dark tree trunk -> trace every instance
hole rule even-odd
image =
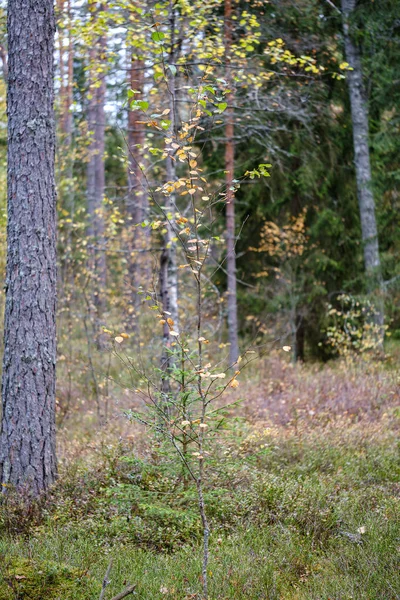
[[[295,323],[295,338],[294,357],[294,361],[297,362],[299,361],[304,362],[305,358],[305,336],[306,330],[304,317],[297,313]]]
[[[237,362],[239,355],[238,333],[237,300],[236,259],[236,254],[235,247],[236,243],[235,228],[235,201],[233,189],[234,171],[234,154],[235,150],[234,141],[234,120],[233,95],[231,92],[227,97],[228,106],[226,113],[225,138],[226,136],[225,149],[226,194],[226,233],[227,255],[227,306],[228,328],[228,339],[230,344],[229,359],[231,366]],[[229,66],[232,41],[232,9],[231,0],[225,0],[225,44],[226,60],[228,68],[227,78],[228,84],[231,78]]]
[[[52,0],[8,0],[9,81],[8,86],[8,233],[4,349],[2,387],[2,423],[0,449],[0,473],[2,482],[38,494],[50,486],[56,476],[55,431],[56,300],[56,197],[54,179],[55,130],[53,107],[53,59],[55,20]]]
[[[346,58],[352,70],[347,71],[347,79],[350,99],[353,134],[354,154],[359,208],[362,232],[364,259],[368,288],[370,292],[376,291],[382,283],[382,279],[374,198],[372,188],[372,180],[370,162],[368,113],[365,90],[363,84],[361,60],[359,50],[350,33],[349,20],[355,8],[356,0],[342,0],[342,13],[344,40]],[[379,314],[377,320],[383,326],[383,302],[379,300]]]

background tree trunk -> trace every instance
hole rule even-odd
[[[62,22],[66,15],[67,21],[67,27],[60,28],[58,32],[59,53],[60,83],[60,128],[64,136],[63,142],[69,149],[72,143],[73,117],[72,113],[73,91],[73,58],[72,27],[71,4],[70,0],[57,0],[58,17]],[[65,62],[65,45],[64,43],[65,29],[67,37],[67,58]]]
[[[8,61],[7,52],[4,46],[0,44],[0,59],[2,63],[3,77],[6,84],[8,83]]]
[[[142,117],[137,110],[128,110],[128,195],[127,206],[130,247],[130,252],[128,262],[128,270],[129,282],[127,287],[129,295],[128,299],[130,316],[129,320],[131,329],[137,332],[138,328],[139,297],[137,293],[140,284],[145,286],[150,278],[149,261],[136,250],[145,250],[149,245],[149,228],[138,227],[137,224],[143,222],[148,214],[148,202],[146,190],[146,179],[141,167],[143,163],[143,147],[145,143],[145,128]],[[129,88],[141,93],[136,97],[143,100],[144,84],[144,61],[136,56],[137,49],[133,53],[129,52]]]
[[[227,255],[227,306],[228,328],[228,339],[230,344],[229,357],[229,361],[231,365],[235,364],[239,356],[238,331],[237,306],[236,254],[235,249],[236,240],[235,231],[235,208],[233,187],[234,173],[234,155],[235,151],[234,140],[234,124],[233,93],[229,93],[227,100],[228,106],[225,113],[226,120],[225,131],[226,140],[225,145],[226,198],[226,233]],[[231,0],[225,0],[225,46],[228,87],[231,80],[230,65],[229,67],[232,39],[232,7]]]
[[[349,20],[356,5],[356,0],[342,0],[342,18],[346,59],[352,70],[347,71],[347,79],[349,91],[353,132],[354,156],[360,217],[361,222],[364,259],[368,290],[372,292],[378,290],[382,283],[382,279],[374,198],[372,188],[372,182],[369,147],[369,136],[368,113],[365,90],[363,84],[361,60],[359,50],[351,36],[349,24]],[[377,322],[383,326],[384,315],[382,299],[378,299],[378,311]]]
[[[26,488],[36,495],[49,487],[56,477],[55,428],[56,300],[56,198],[54,178],[55,131],[53,105],[53,59],[55,22],[53,0],[9,0],[8,11],[9,75],[8,98],[8,234],[3,372],[2,383],[2,424],[0,446],[0,473],[2,483],[15,485],[19,489]]]
[[[102,35],[94,42],[89,54],[90,63],[89,90],[90,95],[87,114],[88,127],[90,134],[90,141],[88,150],[89,156],[87,171],[87,190],[89,225],[88,231],[93,247],[90,268],[93,272],[95,283],[94,297],[97,310],[101,312],[104,302],[104,294],[106,286],[106,259],[105,248],[103,206],[105,187],[105,169],[104,162],[105,140],[105,112],[104,108],[106,87],[104,60],[105,62],[106,37]],[[103,10],[102,5],[99,10]]]
[[[179,333],[178,281],[177,252],[176,237],[172,223],[173,218],[171,223],[169,217],[165,226],[166,232],[164,236],[164,248],[161,254],[160,267],[160,293],[163,311],[174,321],[173,329]],[[177,105],[176,101],[177,89],[177,74],[173,68],[168,70],[169,118],[171,122],[169,131],[171,139],[176,139],[177,133]],[[176,21],[175,8],[170,0],[169,7],[169,18],[171,39],[168,65],[174,65],[179,55],[180,45],[176,38]],[[166,322],[163,328],[163,348],[161,360],[161,368],[164,373],[168,373],[171,367],[172,361],[169,351],[171,344],[170,328]],[[173,215],[176,211],[176,195],[174,192],[165,198],[164,208],[166,215]],[[171,182],[176,181],[176,169],[174,161],[169,155],[166,160],[166,172],[167,180]],[[169,381],[168,376],[163,376],[163,391],[169,391]]]

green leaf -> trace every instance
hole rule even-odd
[[[161,41],[165,38],[165,34],[161,32],[156,31],[154,32],[153,32],[151,36],[153,41],[158,42],[163,42]]]
[[[228,105],[226,102],[220,102],[222,103],[218,103],[217,106],[218,109],[221,113],[225,111]]]

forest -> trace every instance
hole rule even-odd
[[[400,2],[391,0],[0,0],[0,305],[2,372],[0,422],[0,600],[400,600]]]

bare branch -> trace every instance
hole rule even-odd
[[[124,590],[112,598],[111,600],[121,600],[127,596],[133,593],[135,593],[134,592],[136,588],[136,584],[129,586]]]
[[[106,589],[110,582],[109,577],[112,566],[113,561],[111,559],[110,561],[105,574],[102,585],[102,589],[99,598],[99,600],[103,600],[105,596],[105,593]]]

